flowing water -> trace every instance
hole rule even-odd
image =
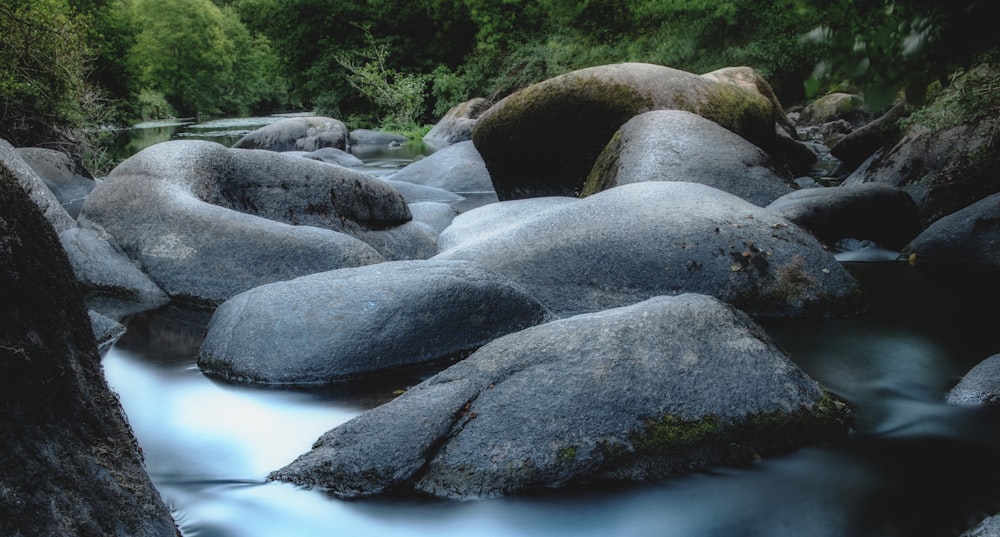
[[[840,537],[950,535],[997,508],[1000,497],[1000,416],[987,411],[944,405],[942,395],[974,364],[1000,350],[994,308],[1000,296],[996,275],[935,271],[893,262],[847,263],[877,301],[874,310],[858,319],[764,323],[772,335],[802,368],[857,409],[858,433],[844,444],[809,447],[743,468],[718,469],[662,481],[602,490],[557,491],[499,499],[460,502],[402,498],[344,501],[289,485],[265,482],[266,475],[306,451],[321,433],[390,398],[393,391],[420,381],[419,377],[385,379],[379,382],[309,391],[262,389],[216,382],[202,375],[193,363],[210,313],[174,305],[131,317],[126,335],[105,354],[104,363],[109,383],[118,392],[144,452],[150,473],[187,536],[240,537],[301,536],[575,536],[679,536]]]
[[[1000,507],[1000,415],[990,411],[944,405],[943,394],[975,364],[1000,350],[995,309],[1000,302],[1000,280],[995,273],[960,271],[884,260],[891,255],[865,261],[843,254],[842,261],[858,277],[875,304],[871,311],[855,319],[767,322],[765,328],[805,371],[850,404],[857,412],[857,434],[841,444],[805,447],[789,454],[766,456],[753,466],[715,469],[656,482],[592,490],[564,490],[464,502],[409,498],[342,501],[320,492],[266,481],[266,475],[306,451],[321,433],[391,398],[393,392],[419,382],[420,374],[306,391],[255,388],[218,382],[202,375],[193,363],[211,312],[171,305],[126,319],[128,332],[103,355],[107,379],[119,395],[144,453],[150,475],[172,510],[184,534],[190,537],[361,536],[600,537],[630,536],[685,537],[910,537],[954,535]],[[398,166],[392,155],[371,160],[376,172]]]

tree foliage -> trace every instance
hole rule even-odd
[[[0,3],[0,91],[3,137],[51,139],[78,126],[145,114],[244,114],[298,106],[345,119],[355,126],[432,122],[452,106],[473,97],[499,98],[532,83],[575,69],[601,64],[630,61],[657,63],[696,73],[739,64],[753,67],[769,81],[782,101],[789,103],[836,88],[863,90],[871,103],[892,100],[901,89],[917,104],[931,80],[947,81],[945,74],[968,65],[979,53],[997,49],[992,0],[832,0],[413,0],[404,4],[387,0],[23,0]]]
[[[24,0],[19,2],[0,4],[0,136],[15,144],[30,145],[46,142],[70,142],[70,130],[87,122],[100,98],[96,89],[87,82],[88,66],[93,54],[86,44],[84,23],[65,0]]]

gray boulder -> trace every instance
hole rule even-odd
[[[424,143],[433,148],[441,148],[453,144],[465,141],[470,141],[472,137],[472,129],[481,114],[491,106],[488,100],[481,98],[474,98],[450,108],[446,113],[423,138]]]
[[[827,245],[832,245],[838,241],[847,238],[869,240],[885,248],[899,250],[922,231],[918,208],[910,196],[901,189],[886,184],[868,184],[863,185],[805,189],[792,192],[767,205],[768,209],[806,229]]]
[[[648,181],[686,181],[704,184],[733,194],[759,206],[763,206],[794,190],[789,181],[778,175],[771,166],[771,159],[763,150],[732,132],[707,119],[683,110],[658,110],[637,115],[624,124],[615,134],[597,159],[580,195],[585,196],[620,185]]]
[[[454,207],[446,203],[434,202],[417,202],[417,203],[408,204],[414,221],[426,224],[438,235],[450,226],[454,219],[459,213]]]
[[[68,213],[57,198],[38,175],[21,156],[19,152],[6,140],[0,139],[0,163],[18,182],[45,217],[57,234],[75,226],[74,220]]]
[[[659,297],[631,306],[558,320],[500,338],[397,398],[324,434],[309,452],[271,475],[270,479],[323,487],[342,497],[364,496],[392,492],[415,492],[457,498],[497,496],[527,489],[616,480],[637,480],[662,477],[721,464],[745,463],[762,454],[790,449],[816,440],[842,437],[846,431],[846,408],[823,393],[747,316],[708,296],[687,294],[675,297]]]
[[[482,114],[473,129],[473,141],[485,162],[500,200],[545,196],[574,196],[579,193],[595,161],[621,125],[639,113],[662,109],[680,109],[693,112],[717,123],[765,149],[773,145],[775,138],[775,111],[772,102],[759,93],[740,86],[653,64],[625,63],[593,67],[571,72],[533,85],[509,95]]]
[[[1000,354],[996,354],[984,360],[971,369],[946,395],[946,401],[950,404],[969,406],[1000,406]]]
[[[498,337],[550,320],[552,315],[534,299],[508,281],[471,263],[456,261],[400,261],[327,272],[253,288],[226,301],[214,313],[198,357],[198,366],[206,373],[240,381],[270,384],[325,383],[365,376],[394,369],[410,368],[474,349]]]
[[[517,282],[559,315],[600,310],[631,304],[656,296],[694,292],[713,295],[758,317],[797,317],[855,313],[860,305],[860,288],[855,280],[813,236],[774,213],[719,190],[703,185],[685,182],[647,182],[620,186],[545,212],[495,234],[449,248],[434,258],[472,260]]]
[[[119,248],[90,228],[74,227],[60,234],[59,238],[77,278],[86,290],[142,302],[149,303],[151,307],[169,301],[169,296],[158,286]]]
[[[328,117],[314,116],[311,117],[297,117],[281,119],[248,133],[234,143],[233,148],[250,149],[260,149],[279,152],[286,151],[302,151],[311,152],[324,147],[331,147],[348,151],[350,142],[350,132],[342,121]]]
[[[410,140],[406,136],[394,133],[364,129],[356,129],[350,132],[350,140],[352,146],[359,145],[368,145],[394,147],[401,146],[407,143]]]
[[[798,124],[804,126],[817,126],[842,120],[853,126],[865,125],[870,119],[870,114],[865,108],[863,99],[857,95],[840,92],[835,92],[818,98],[802,109],[798,117]]]
[[[126,328],[118,322],[98,312],[92,310],[88,310],[88,314],[93,332],[96,340],[98,350],[103,351],[112,345],[126,332]]]
[[[455,143],[439,150],[426,157],[413,162],[387,178],[398,181],[403,181],[438,188],[458,194],[472,193],[493,192],[493,185],[483,160],[471,141]]]
[[[1000,513],[987,518],[982,521],[974,527],[963,533],[962,533],[960,537],[1000,537]]]
[[[32,147],[34,148],[16,148],[17,152],[42,180],[46,186],[55,196],[74,220],[78,215],[84,199],[96,185],[95,181],[91,173],[67,154],[60,151],[44,148]]]
[[[507,201],[489,204],[467,211],[454,218],[449,226],[438,237],[438,252],[443,251],[460,244],[477,240],[515,226],[548,210],[578,201],[576,197],[538,197]]]
[[[452,204],[457,204],[465,200],[464,196],[436,187],[418,184],[406,181],[395,180],[390,176],[389,178],[379,179],[401,194],[406,203],[410,204],[424,202],[432,202]]]
[[[948,216],[943,217],[932,224],[903,249],[905,255],[912,256],[917,260],[992,268],[1000,268],[1000,193],[992,195]]]
[[[284,153],[324,162],[330,164],[334,164],[346,167],[361,167],[364,163],[362,160],[354,155],[343,150],[331,147],[324,147],[311,152],[301,151],[289,151]]]
[[[110,237],[162,289],[174,298],[215,304],[251,287],[317,272],[384,261],[387,257],[357,237],[400,243],[400,248],[413,249],[410,235],[386,235],[385,231],[410,220],[410,213],[400,194],[371,176],[345,168],[273,152],[228,149],[216,143],[200,141],[177,141],[158,144],[143,150],[119,165],[88,197],[79,219],[81,227],[93,229],[101,237]],[[426,247],[433,250],[433,237],[425,237]]]

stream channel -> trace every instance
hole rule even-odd
[[[145,455],[148,470],[186,537],[420,537],[620,537],[938,537],[955,535],[1000,509],[1000,412],[946,405],[943,396],[972,366],[1000,350],[997,309],[1000,304],[1000,279],[997,274],[897,262],[891,252],[873,251],[866,255],[843,253],[837,257],[862,283],[874,305],[868,313],[853,319],[762,322],[773,338],[805,372],[850,404],[856,412],[856,432],[850,439],[834,445],[808,446],[790,453],[770,455],[747,467],[713,469],[660,481],[598,489],[548,491],[502,498],[459,502],[417,498],[390,498],[344,501],[314,490],[265,481],[267,474],[303,454],[322,433],[385,401],[432,372],[312,390],[279,390],[228,384],[203,376],[193,363],[211,312],[173,304],[124,319],[128,332],[103,354],[106,377],[119,396]],[[273,118],[143,126],[154,131],[121,134],[127,154],[155,142],[187,137],[216,140],[226,145]],[[380,176],[412,160],[422,149],[363,155],[367,171]]]

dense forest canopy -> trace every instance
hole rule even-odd
[[[740,64],[756,68],[773,86],[784,103],[792,103],[838,87],[864,92],[874,105],[887,104],[903,91],[912,102],[920,103],[930,83],[978,60],[996,46],[991,0],[966,0],[944,3],[927,0],[726,0],[415,0],[404,3],[379,0],[22,0],[0,6],[0,136],[20,146],[72,141],[72,133],[83,127],[170,116],[229,115],[308,109],[340,118],[355,126],[388,126],[404,129],[434,121],[450,107],[475,96],[495,99],[537,81],[582,67],[627,61],[652,62],[698,73]]]

